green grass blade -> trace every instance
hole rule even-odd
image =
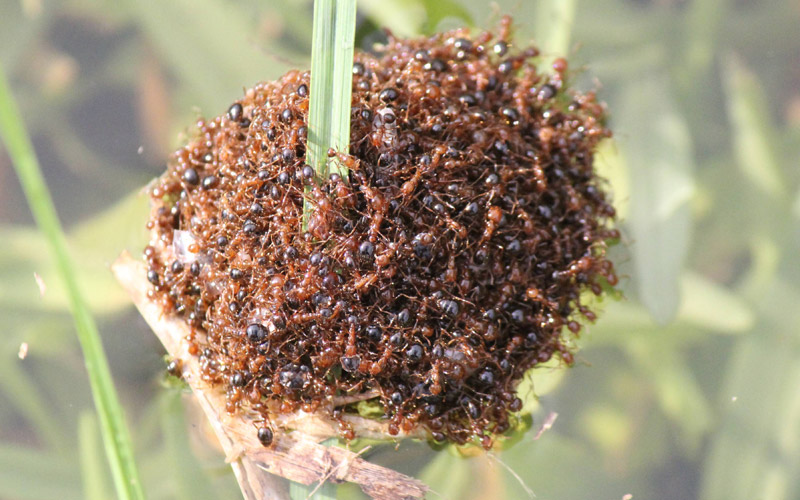
[[[314,21],[312,51],[311,92],[309,114],[309,143],[308,162],[322,178],[328,177],[327,156],[329,148],[345,153],[349,151],[351,98],[352,92],[352,75],[356,14],[356,0],[316,0],[314,8]],[[339,165],[335,170],[344,177],[348,170]]]
[[[352,108],[352,78],[356,14],[356,0],[336,0],[336,24],[333,71],[333,86],[330,121],[330,145],[334,150],[344,153],[349,153],[351,106]],[[335,160],[330,169],[346,179],[348,171],[346,166]]]
[[[55,208],[39,167],[37,159],[3,72],[0,67],[0,133],[7,148],[37,224],[45,236],[54,261],[70,297],[70,307],[74,320],[103,434],[108,461],[113,474],[118,497],[122,499],[144,499],[134,460],[131,442],[96,325],[87,305],[80,287]]]
[[[356,16],[356,0],[316,0],[314,4],[311,68],[311,88],[309,114],[307,163],[313,167],[321,180],[327,178],[329,173],[328,162],[328,152],[331,147],[342,153],[349,153],[351,99],[352,91],[352,72]],[[333,170],[346,180],[348,176],[348,169],[334,161]],[[307,225],[308,217],[313,208],[307,198],[304,207],[304,229]]]
[[[330,146],[331,122],[330,115],[333,93],[335,26],[335,0],[317,0],[314,4],[312,46],[310,102],[309,106],[308,155],[307,161],[315,170],[321,178],[326,178],[327,153]]]

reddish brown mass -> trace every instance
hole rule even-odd
[[[190,349],[200,357],[205,379],[226,388],[230,413],[244,406],[269,417],[271,411],[328,411],[334,419],[356,410],[351,406],[329,408],[330,396],[375,391],[392,434],[424,426],[434,439],[490,445],[494,435],[508,431],[521,404],[514,391],[524,372],[558,354],[569,363],[568,335],[579,330],[578,318],[595,316],[580,300],[584,290],[600,294],[604,285],[617,283],[611,262],[605,258],[606,241],[619,235],[608,225],[615,214],[592,167],[596,143],[611,135],[604,125],[604,109],[592,93],[581,94],[565,88],[566,64],[560,59],[546,75],[537,71],[537,49],[515,50],[505,34],[482,33],[473,39],[462,29],[425,39],[391,39],[377,56],[357,54],[353,74],[350,154],[333,155],[350,168],[349,178],[321,177],[306,165],[309,72],[291,72],[276,81],[255,85],[220,118],[199,121],[195,138],[172,156],[167,171],[152,188],[154,240],[145,251],[154,297],[195,327]],[[313,210],[304,231],[303,206],[307,197]],[[353,438],[353,431],[342,425],[343,436]]]

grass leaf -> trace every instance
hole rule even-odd
[[[333,96],[335,25],[335,0],[317,0],[314,5],[312,44],[310,101],[309,106],[309,120],[307,161],[322,179],[326,177],[327,153],[330,146],[330,138],[332,121],[330,115]]]
[[[317,0],[314,4],[311,68],[311,84],[308,123],[309,123],[308,140],[307,163],[313,167],[320,179],[326,179],[328,175],[328,152],[331,147],[345,154],[349,153],[351,103],[352,99],[352,76],[356,15],[356,0]],[[347,168],[335,161],[333,170],[347,180]],[[313,208],[307,198],[304,205],[304,227]]]
[[[352,91],[352,74],[356,13],[356,0],[317,0],[314,6],[314,19],[312,41],[311,93],[309,112],[309,142],[308,161],[322,179],[328,176],[327,162],[328,150],[332,148],[343,153],[349,153],[351,99]],[[334,170],[346,179],[347,169],[338,165]]]
[[[3,73],[0,69],[0,133],[7,148],[35,219],[46,240],[61,279],[65,283],[70,300],[70,307],[82,349],[93,396],[103,432],[107,456],[114,477],[118,498],[123,499],[143,499],[144,495],[139,481],[130,438],[98,331],[81,289],[56,210],[40,169],[31,143]]]
[[[333,88],[330,121],[330,145],[334,150],[344,153],[349,153],[351,106],[352,108],[352,79],[356,17],[356,0],[336,0],[336,21],[333,74]],[[337,173],[346,179],[348,171],[347,167],[334,160],[331,170]]]

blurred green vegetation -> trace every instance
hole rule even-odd
[[[610,108],[615,140],[602,146],[597,165],[608,179],[621,217],[624,243],[613,248],[626,298],[599,304],[600,320],[578,339],[581,349],[574,369],[541,368],[523,388],[535,417],[532,429],[510,450],[469,458],[411,443],[372,452],[369,458],[426,479],[443,499],[527,498],[522,482],[541,499],[685,499],[800,499],[800,219],[800,5],[791,0],[688,0],[500,1],[495,8],[477,0],[361,0],[357,38],[364,48],[381,40],[383,24],[400,34],[425,33],[468,23],[493,28],[505,12],[515,17],[518,42],[539,41],[548,57],[568,49],[576,86],[597,89]],[[311,1],[134,0],[0,0],[0,62],[9,76],[69,238],[84,291],[99,323],[131,429],[147,498],[237,498],[235,481],[185,394],[162,386],[162,349],[113,281],[107,265],[125,247],[137,254],[144,245],[146,204],[140,189],[163,169],[164,159],[199,115],[217,115],[255,81],[277,77],[289,68],[310,66]],[[0,499],[109,498],[112,490],[86,376],[67,308],[68,302],[3,149],[0,153],[0,468]],[[534,439],[546,418],[557,412],[553,427]],[[352,486],[343,486],[339,498],[358,497]],[[48,287],[40,298],[34,271]]]

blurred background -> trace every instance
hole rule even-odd
[[[625,297],[599,303],[600,317],[577,341],[581,348],[573,369],[540,368],[522,386],[535,420],[532,428],[510,449],[466,458],[419,443],[370,452],[367,457],[425,479],[443,499],[524,499],[532,491],[538,499],[800,499],[800,106],[800,3],[796,0],[509,0],[488,4],[480,0],[361,0],[357,43],[364,49],[384,39],[380,26],[406,36],[464,25],[494,29],[503,13],[514,15],[518,44],[539,43],[547,54],[566,47],[577,87],[596,88],[609,107],[615,138],[598,152],[597,166],[609,181],[620,215],[623,243],[613,248]],[[150,499],[238,498],[237,484],[185,393],[165,382],[163,350],[111,276],[107,265],[126,247],[138,256],[145,243],[146,198],[139,196],[143,186],[164,170],[165,160],[199,116],[217,116],[250,85],[310,64],[311,0],[0,0],[0,61],[21,108],[79,268],[81,281],[97,319],[132,433],[145,490]],[[113,498],[86,373],[62,286],[35,226],[5,150],[0,147],[0,499]],[[339,498],[359,498],[357,489],[343,485]],[[47,288],[41,296],[34,272]]]

